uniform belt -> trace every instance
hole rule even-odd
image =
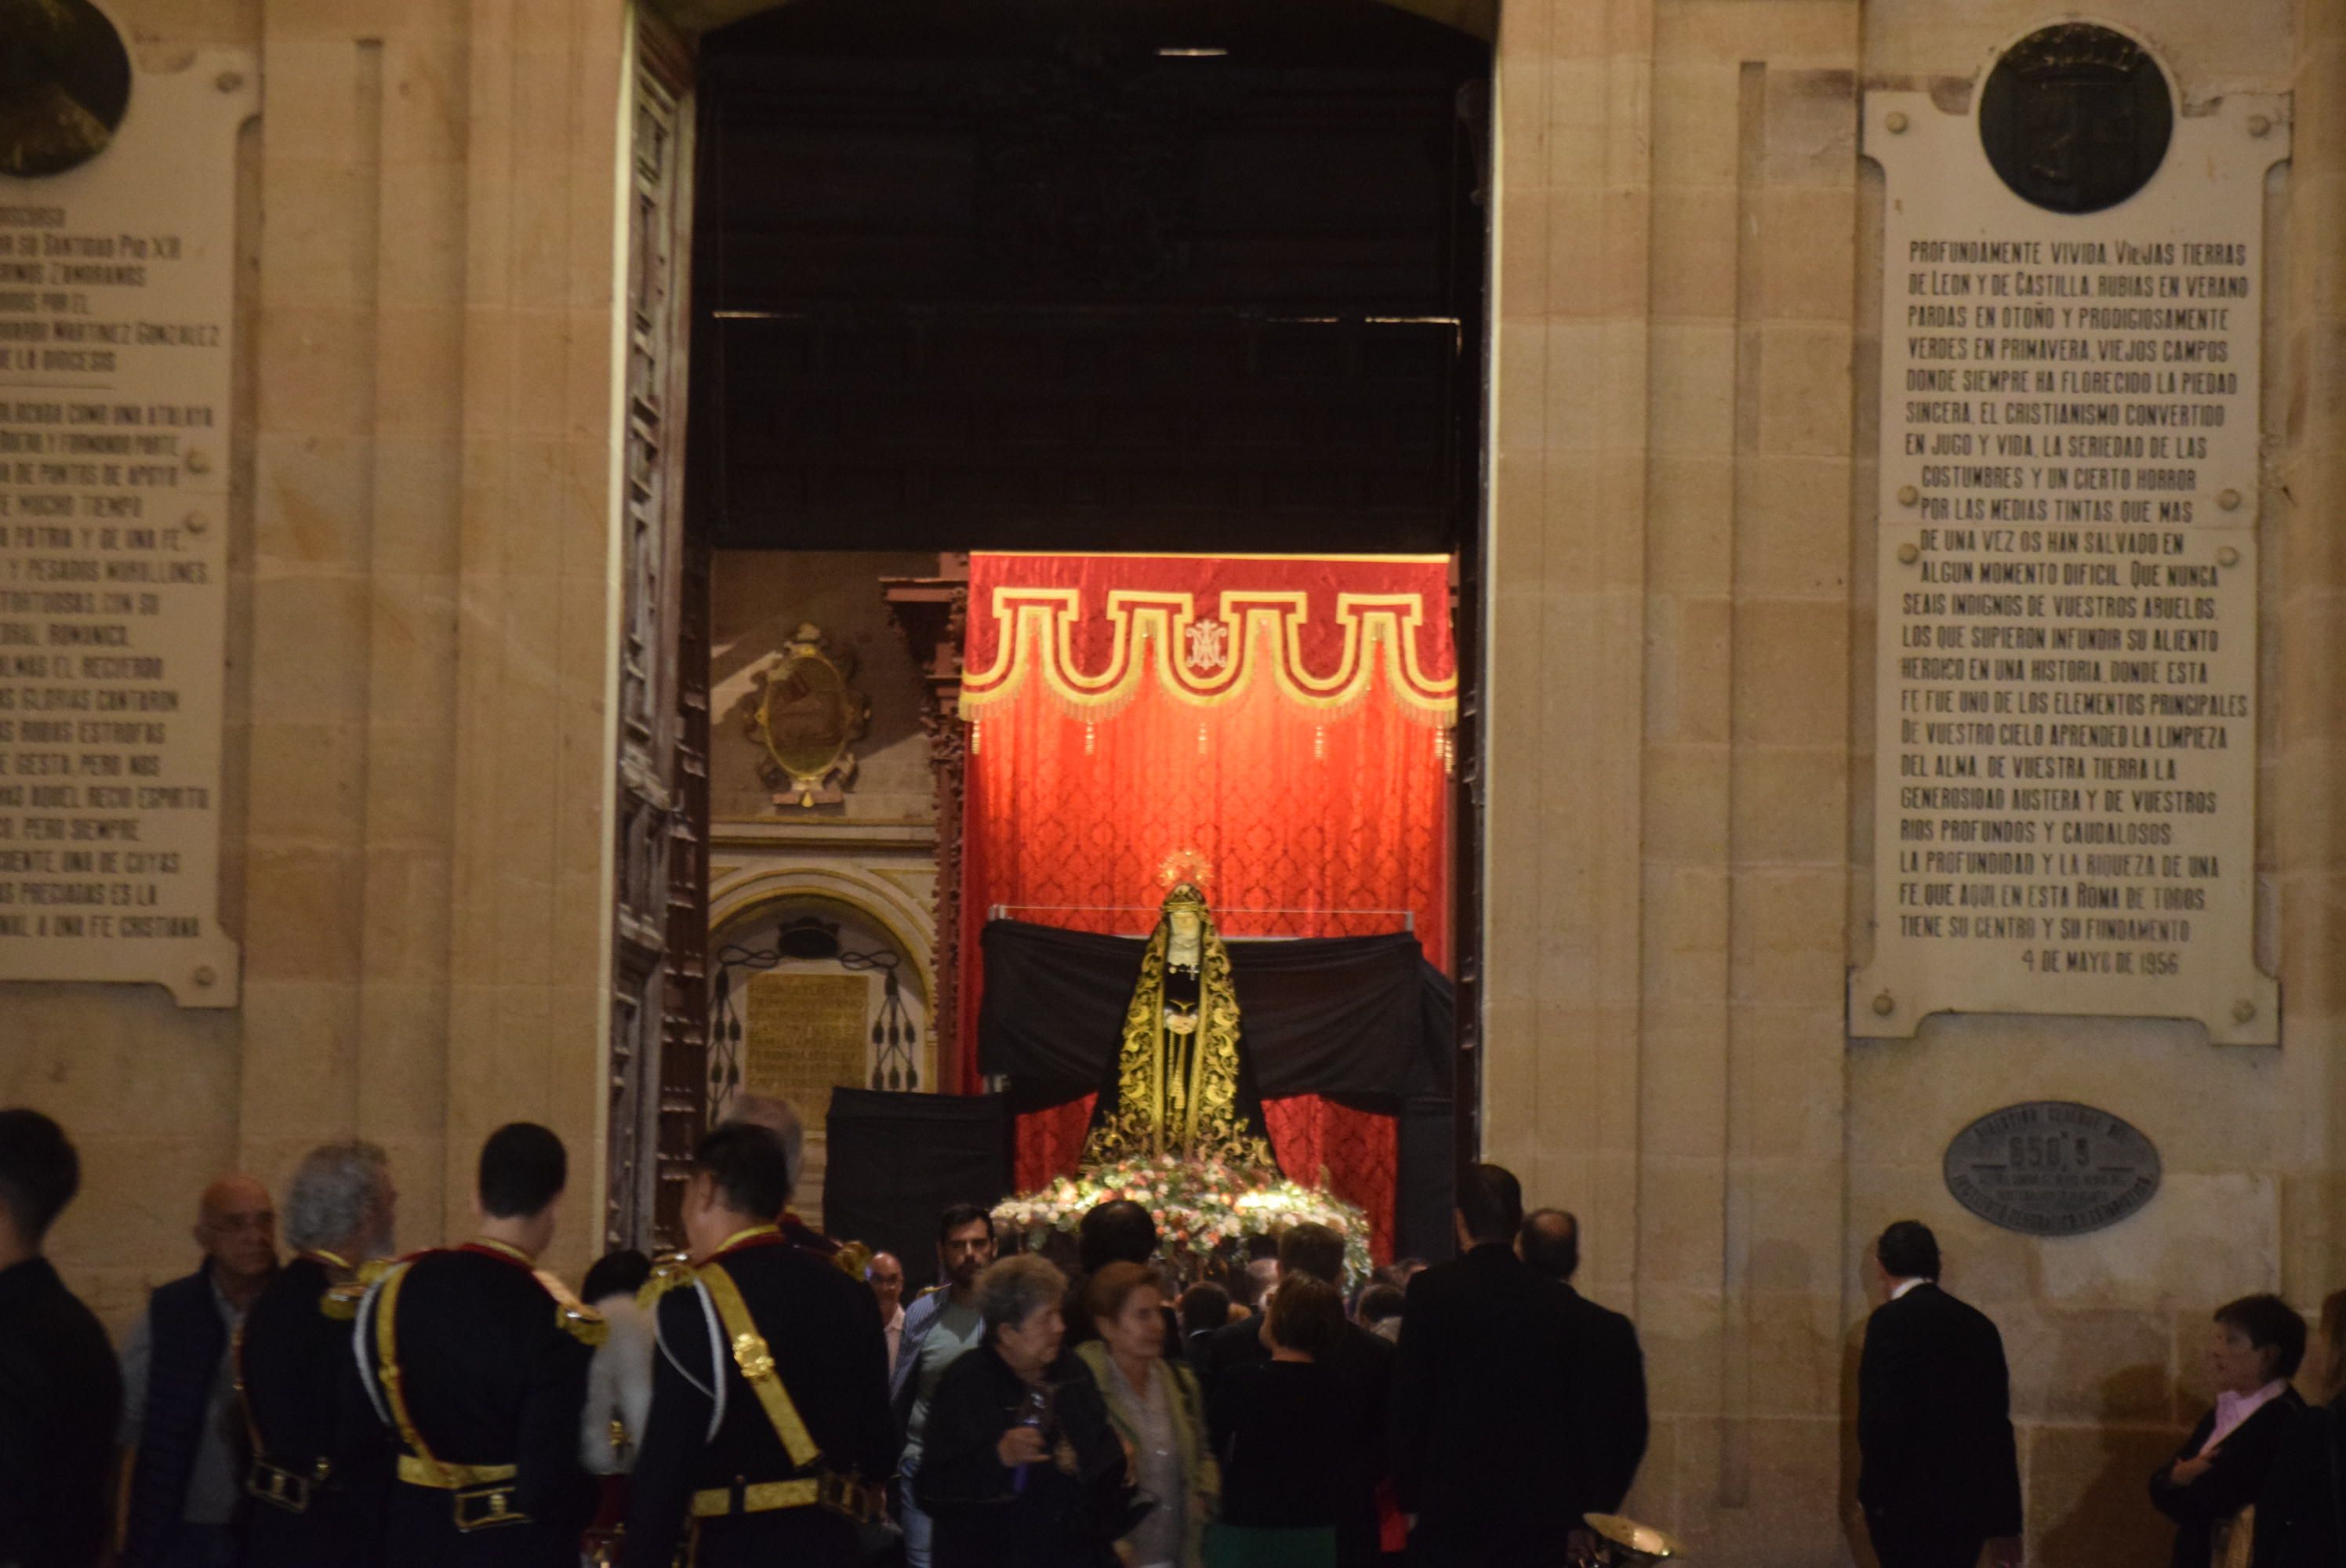
[[[410,1454],[401,1454],[398,1461],[398,1479],[406,1484],[444,1491],[458,1491],[515,1480],[518,1472],[515,1464],[472,1465],[430,1461]]]
[[[288,1465],[264,1456],[255,1458],[246,1482],[246,1492],[256,1500],[292,1513],[307,1512],[316,1489],[327,1482],[331,1474],[330,1461],[322,1457],[302,1465]]]
[[[815,1479],[766,1482],[703,1490],[693,1494],[691,1512],[698,1518],[726,1516],[736,1512],[754,1513],[815,1505],[821,1502],[821,1486]]]
[[[852,1477],[825,1472],[792,1481],[744,1483],[699,1491],[692,1497],[691,1512],[697,1518],[721,1517],[738,1513],[757,1513],[818,1505],[862,1522],[878,1517],[883,1502],[879,1489]]]

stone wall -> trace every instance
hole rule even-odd
[[[1882,179],[1856,157],[1857,103],[1865,87],[1970,78],[1991,49],[2055,13],[2038,5],[1805,0],[1515,1],[1503,9],[1493,645],[1487,1150],[1525,1174],[1532,1197],[1581,1211],[1591,1293],[1636,1313],[1645,1335],[1658,1426],[1631,1511],[1688,1533],[1706,1563],[1788,1564],[1863,1560],[1849,1431],[1869,1237],[1902,1215],[1933,1223],[1949,1249],[1949,1283],[1999,1319],[2012,1356],[2034,1560],[2069,1565],[2155,1561],[2166,1531],[2142,1501],[2142,1479],[2209,1398],[2201,1357],[2208,1310],[2232,1295],[2279,1288],[2307,1307],[2346,1280],[2338,1206],[2346,1138],[2339,1101],[2339,658],[2340,225],[2341,5],[2270,0],[2218,12],[2144,0],[2102,13],[2152,37],[2196,99],[2231,90],[2294,90],[2297,158],[2270,182],[2275,311],[2268,332],[2259,877],[2269,893],[2259,947],[2285,986],[2283,1045],[2214,1048],[2197,1026],[2110,1020],[1937,1018],[1912,1042],[1846,1039],[1842,976],[1871,950],[1872,450]],[[2030,1097],[2080,1098],[2129,1117],[2161,1146],[2167,1186],[2145,1213],[2096,1237],[2041,1243],[1996,1230],[1955,1207],[1938,1176],[1946,1140],[1985,1110]]]
[[[37,1105],[66,1121],[85,1155],[86,1190],[54,1239],[61,1266],[114,1322],[134,1310],[145,1288],[192,1266],[187,1228],[202,1180],[238,1166],[280,1182],[301,1148],[335,1135],[375,1137],[393,1152],[411,1243],[469,1227],[472,1156],[487,1129],[516,1115],[548,1121],[571,1145],[574,1190],[555,1265],[575,1273],[597,1232],[607,932],[613,286],[622,14],[618,0],[117,0],[107,6],[152,69],[197,43],[257,49],[264,107],[240,146],[239,368],[223,914],[245,944],[244,1006],[232,1013],[177,1010],[159,988],[0,986],[0,1101]]]

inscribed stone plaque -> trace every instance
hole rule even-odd
[[[182,1006],[234,1006],[239,995],[238,948],[219,925],[219,848],[228,555],[237,131],[258,106],[250,53],[201,50],[177,71],[110,73],[109,25],[82,0],[35,9],[33,66],[0,92],[0,980],[160,982]]]
[[[747,1091],[787,1097],[797,1107],[808,1126],[824,1126],[833,1087],[861,1087],[869,1077],[868,1061],[873,978],[864,974],[785,972],[759,973],[750,980],[744,1042],[743,1078]]]
[[[2185,1017],[2203,1021],[2218,1042],[2277,1040],[2277,987],[2254,962],[2259,341],[2265,171],[2288,152],[2287,99],[2240,95],[2162,117],[2147,95],[2174,92],[2173,76],[2133,41],[2105,28],[2061,25],[2018,42],[1991,71],[1995,123],[1940,108],[1926,92],[1868,93],[1863,145],[1886,171],[1879,473],[1873,961],[1851,983],[1851,1031],[1860,1035],[1911,1035],[1923,1016],[1941,1011]]]
[[[2157,1193],[2161,1176],[2160,1156],[2147,1137],[2119,1117],[2081,1104],[2047,1100],[2007,1106],[1980,1118],[1956,1135],[1944,1154],[1943,1176],[1952,1195],[1968,1209],[1999,1227],[2042,1237],[2080,1235],[2117,1223],[2145,1207]]]

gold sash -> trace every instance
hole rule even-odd
[[[734,1360],[755,1394],[795,1468],[805,1469],[821,1456],[775,1369],[773,1359],[738,1287],[721,1265],[712,1261],[699,1268],[696,1278],[706,1289],[731,1341]]]
[[[384,1276],[376,1309],[377,1374],[402,1441],[413,1452],[399,1457],[398,1476],[403,1483],[452,1492],[454,1526],[462,1533],[496,1525],[528,1522],[528,1516],[512,1507],[512,1481],[518,1472],[514,1465],[456,1465],[440,1460],[431,1450],[413,1419],[403,1393],[402,1374],[396,1358],[395,1306],[409,1267],[403,1264]]]

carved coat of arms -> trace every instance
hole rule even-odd
[[[777,659],[755,677],[757,691],[745,728],[765,750],[759,771],[774,791],[773,804],[803,808],[841,802],[859,764],[852,748],[868,730],[871,712],[869,699],[850,684],[854,661],[844,652],[831,652],[821,629],[803,624],[784,645]]]

